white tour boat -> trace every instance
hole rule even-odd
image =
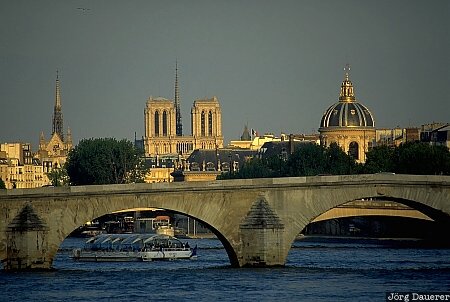
[[[93,237],[86,241],[84,248],[73,249],[72,259],[79,261],[92,261],[96,262],[109,261],[148,261],[161,260],[190,259],[196,256],[197,247],[190,248],[187,242],[186,245],[173,236],[158,234],[160,235],[150,234],[102,234],[97,236]]]

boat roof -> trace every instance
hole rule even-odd
[[[114,243],[129,244],[133,244],[139,242],[145,243],[150,242],[156,240],[164,240],[181,241],[174,237],[163,234],[101,234],[91,238],[86,241],[86,244],[104,244],[109,242]]]

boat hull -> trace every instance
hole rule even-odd
[[[167,260],[182,259],[190,259],[192,256],[192,251],[190,250],[184,250],[182,251],[155,251],[141,252],[141,259],[144,261]]]
[[[182,250],[172,251],[168,250],[156,251],[123,252],[113,251],[115,252],[99,251],[89,251],[77,249],[73,251],[72,259],[76,261],[89,262],[125,262],[148,261],[168,260],[183,259],[189,259],[196,255],[191,250]]]
[[[73,254],[72,258],[77,261],[92,262],[125,262],[142,261],[142,257],[141,259],[135,252],[99,252],[89,251],[75,250]]]

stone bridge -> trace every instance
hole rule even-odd
[[[369,175],[324,176],[285,178],[147,184],[107,185],[4,190],[0,194],[0,258],[5,270],[40,269],[51,268],[53,260],[62,241],[74,230],[88,221],[114,211],[139,207],[151,207],[164,209],[190,216],[207,225],[219,238],[227,251],[231,265],[239,267],[246,266],[265,266],[284,265],[291,246],[297,235],[315,218],[331,209],[350,201],[368,198],[383,198],[404,204],[420,211],[438,223],[442,223],[442,230],[448,229],[450,218],[450,176],[426,176],[375,174]]]

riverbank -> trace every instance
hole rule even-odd
[[[387,247],[404,248],[450,248],[450,242],[436,240],[434,239],[410,238],[384,238],[362,237],[336,236],[306,235],[300,235],[296,237],[296,241],[308,242],[315,243],[339,243],[362,244],[371,244],[383,246]]]
[[[194,233],[190,233],[185,235],[187,239],[218,239],[216,235],[212,233],[200,233],[192,234]]]

